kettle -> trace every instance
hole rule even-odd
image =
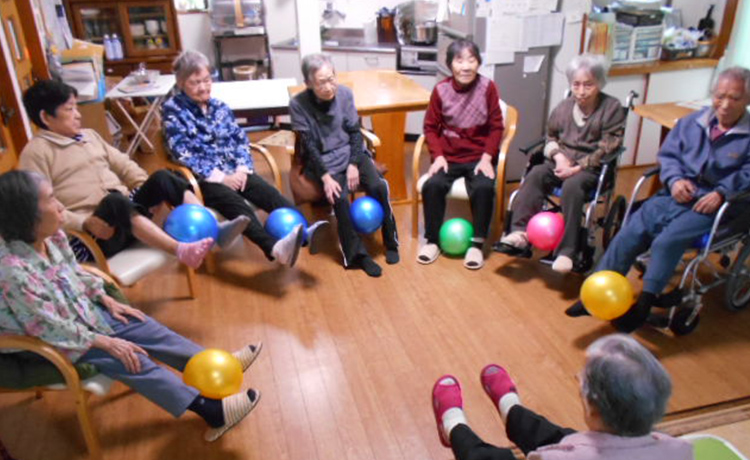
[[[421,23],[415,23],[412,28],[411,35],[411,41],[413,44],[430,45],[434,44],[437,39],[437,25],[435,21],[426,21]]]

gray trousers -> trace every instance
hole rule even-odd
[[[554,173],[555,163],[551,161],[545,161],[544,163],[534,166],[527,175],[522,186],[515,199],[512,208],[511,231],[525,231],[528,223],[531,218],[542,210],[546,196],[552,193],[555,187],[562,186],[561,207],[564,218],[565,228],[563,239],[555,251],[555,255],[562,255],[572,258],[578,251],[578,237],[580,229],[582,210],[592,190],[596,187],[598,180],[598,173],[586,170],[564,180],[559,179]]]
[[[187,386],[178,376],[151,360],[152,357],[179,371],[183,371],[189,359],[198,352],[203,351],[202,347],[176,333],[149,317],[142,322],[130,316],[128,325],[113,318],[107,310],[102,307],[102,313],[108,323],[114,330],[112,337],[123,339],[137,344],[148,352],[149,356],[138,354],[142,372],[135,374],[130,373],[120,360],[98,348],[90,348],[78,361],[92,364],[103,374],[128,386],[165,410],[175,417],[182,415],[199,393],[197,389]]]

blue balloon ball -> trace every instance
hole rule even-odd
[[[216,241],[218,237],[219,229],[216,219],[205,207],[193,204],[184,204],[175,208],[168,216],[164,225],[164,229],[167,233],[178,241],[183,242],[195,242],[210,237]]]
[[[355,200],[350,207],[350,213],[353,224],[356,231],[367,234],[374,232],[382,225],[384,217],[384,212],[380,203],[372,197],[364,196]]]
[[[292,208],[278,208],[270,213],[265,223],[265,228],[268,233],[277,239],[281,239],[285,237],[298,225],[302,224],[303,228],[303,231],[306,231],[308,225],[304,216],[298,211]]]

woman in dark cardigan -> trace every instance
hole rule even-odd
[[[542,209],[545,197],[556,187],[562,187],[561,205],[565,223],[564,237],[554,253],[553,271],[568,273],[573,268],[573,258],[577,251],[582,208],[591,191],[596,187],[603,157],[621,147],[624,132],[625,114],[619,100],[600,91],[606,83],[607,67],[601,58],[593,55],[581,55],[573,59],[566,70],[572,94],[554,109],[548,121],[547,141],[544,150],[545,162],[533,167],[526,177],[512,207],[513,214],[510,231],[495,246],[496,251],[512,255],[518,255],[528,251],[529,244],[526,227],[530,219]]]

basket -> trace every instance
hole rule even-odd
[[[674,60],[687,59],[691,58],[695,55],[696,48],[687,48],[679,49],[663,46],[661,50],[661,60],[670,61]]]

